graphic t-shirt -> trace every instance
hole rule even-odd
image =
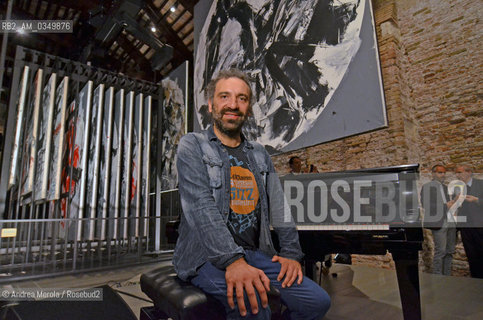
[[[231,170],[231,177],[230,181],[231,185],[230,208],[229,216],[227,222],[228,227],[236,243],[246,249],[257,249],[259,242],[260,216],[260,211],[259,190],[254,176],[248,167],[248,160],[241,145],[235,148],[225,146],[230,158]]]

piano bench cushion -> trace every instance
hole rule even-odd
[[[169,317],[176,320],[201,319],[224,319],[224,309],[222,305],[213,298],[208,296],[202,291],[193,285],[178,278],[172,266],[165,266],[160,268],[150,271],[142,275],[140,282],[142,291],[153,300],[154,305]]]
[[[165,266],[142,274],[140,281],[141,289],[148,297],[152,299],[155,306],[163,313],[175,320],[190,320],[194,319],[203,320],[211,320],[226,319],[226,314],[223,305],[215,299],[190,283],[182,280],[178,278],[173,266]],[[281,307],[280,292],[275,288],[271,286],[271,290],[268,295],[269,297],[269,302],[272,312],[272,319],[278,318],[281,313]]]

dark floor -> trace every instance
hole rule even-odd
[[[332,299],[332,305],[325,319],[330,320],[379,320],[384,319],[403,320],[395,271],[364,266],[354,266],[334,264],[327,276],[323,276],[322,285],[328,292]],[[441,276],[424,273],[420,273],[420,279],[423,320],[430,320],[476,320],[483,319],[483,280],[458,277]],[[150,264],[117,270],[74,275],[33,281],[15,283],[10,286],[22,288],[84,288],[107,284],[116,290],[138,317],[140,308],[144,306],[150,306],[149,298],[142,293],[139,286],[139,278],[142,273],[170,262]]]

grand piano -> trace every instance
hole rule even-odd
[[[324,173],[296,175],[287,175],[280,178],[286,196],[296,223],[302,248],[305,254],[304,266],[307,276],[312,276],[315,262],[324,260],[325,254],[338,253],[384,255],[390,251],[395,262],[404,320],[421,320],[421,311],[418,266],[418,251],[422,249],[423,236],[418,203],[417,183],[419,172],[419,165],[404,165],[399,166]],[[169,243],[174,243],[178,235],[177,230],[179,219],[166,223],[166,233]],[[277,237],[272,235],[276,246]],[[179,202],[177,206],[180,212]]]
[[[324,261],[325,254],[338,253],[384,255],[390,251],[395,263],[404,319],[409,320],[421,319],[421,311],[418,266],[418,251],[422,249],[423,235],[419,212],[417,188],[416,184],[418,177],[418,165],[399,166],[314,174],[288,175],[280,178],[299,232],[300,242],[305,255],[304,263],[307,277],[313,275],[313,266],[316,261]]]

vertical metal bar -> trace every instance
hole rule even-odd
[[[43,246],[45,231],[45,224],[43,220],[46,215],[47,205],[47,203],[43,203],[41,206],[42,213],[41,217],[43,218],[39,221],[40,225],[40,232],[39,251],[39,261],[42,267],[45,267],[45,262],[43,256]]]

